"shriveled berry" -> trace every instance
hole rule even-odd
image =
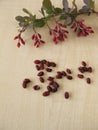
[[[40,64],[41,63],[40,60],[35,60],[34,63],[36,64]]]
[[[39,71],[40,70],[40,66],[38,65],[36,65],[36,69]]]
[[[70,80],[74,79],[73,78],[72,76],[68,75],[67,74],[67,79]]]
[[[34,86],[33,87],[34,90],[39,90],[40,88],[40,86],[38,85],[36,85]]]
[[[86,66],[88,64],[84,61],[83,61],[80,63],[84,66]]]
[[[86,81],[89,85],[91,83],[91,79],[89,78],[87,78]]]
[[[67,100],[69,97],[69,92],[65,92],[65,93],[64,95]]]
[[[43,91],[43,96],[49,96],[50,95],[50,91],[45,91],[44,93]]]
[[[57,74],[59,75],[56,75],[56,79],[62,79],[62,75],[61,74]]]
[[[84,77],[84,75],[80,74],[76,75],[79,76],[77,77],[83,79]]]
[[[41,71],[36,75],[39,76],[43,76],[45,74],[43,73],[45,72]]]
[[[49,84],[49,85],[53,85],[54,81],[50,81]]]
[[[47,86],[47,90],[51,92],[52,90],[53,89],[49,86]]]
[[[26,78],[27,79],[24,79],[22,84],[23,88],[27,88],[27,84],[31,82],[31,80]]]
[[[62,75],[64,76],[68,76],[67,75],[65,71],[62,71]]]
[[[59,84],[57,82],[53,82],[53,87],[55,88],[59,88]]]
[[[40,66],[40,70],[44,70],[44,68],[45,68],[43,63],[41,63]]]
[[[52,89],[53,94],[54,93],[57,92],[57,88],[55,87],[53,88]]]
[[[43,59],[42,61],[41,59],[41,63],[46,64],[47,60]]]
[[[66,71],[69,75],[70,74],[72,73],[71,70],[67,68]]]
[[[89,73],[90,72],[91,74],[92,70],[92,67],[88,67],[87,69]]]
[[[52,81],[54,80],[54,77],[49,76],[47,80]]]
[[[52,62],[50,62],[50,63],[52,67],[56,67],[56,63]]]
[[[39,77],[40,82],[42,83],[46,82],[45,81],[43,77]]]
[[[52,72],[52,69],[50,68],[46,68],[47,73],[48,72]]]
[[[48,61],[47,60],[46,64],[49,68],[51,65],[52,64]]]

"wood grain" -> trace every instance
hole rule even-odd
[[[40,9],[42,0],[10,0],[1,0],[0,3],[0,130],[98,130],[98,79],[98,42],[97,44],[98,38],[98,19],[94,16],[89,17],[84,15],[85,20],[88,25],[92,26],[96,33],[86,38],[80,38],[76,37],[70,29],[69,39],[62,43],[55,45],[53,44],[51,39],[48,36],[48,32],[47,28],[39,30],[38,31],[42,33],[44,39],[47,41],[45,45],[38,49],[34,48],[30,39],[30,38],[33,33],[32,30],[29,30],[29,33],[25,32],[24,36],[27,42],[27,46],[23,46],[19,49],[15,46],[16,42],[12,39],[17,33],[17,24],[13,17],[24,13],[20,10],[24,7],[27,8],[31,11],[38,14],[40,17],[40,13],[37,11]],[[73,81],[69,81],[64,79],[59,82],[61,86],[59,92],[48,97],[47,98],[42,96],[42,92],[44,91],[47,84],[43,85],[41,90],[38,92],[33,91],[32,84],[39,83],[35,76],[37,72],[34,67],[33,61],[38,58],[43,59],[54,61],[58,64],[58,66],[53,73],[54,76],[56,70],[63,70],[68,67],[72,69],[74,76],[75,77]],[[94,72],[89,75],[92,79],[92,83],[93,84],[89,85],[83,80],[76,78],[77,72],[77,68],[80,64],[82,60],[86,60],[88,64],[94,68]],[[33,81],[29,88],[25,90],[22,88],[21,84],[24,78],[29,77]],[[71,95],[69,100],[64,99],[64,91],[69,91]],[[61,1],[52,0],[55,5],[61,6]],[[82,1],[76,1],[81,6]],[[96,0],[96,7],[98,7],[98,1]]]

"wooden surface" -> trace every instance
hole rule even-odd
[[[40,16],[40,13],[37,11],[40,9],[42,0],[0,0],[0,130],[98,130],[98,42],[98,19],[94,16],[89,17],[84,15],[84,18],[89,26],[92,26],[96,33],[85,38],[79,38],[75,36],[72,31],[70,31],[69,38],[63,43],[57,45],[57,46],[53,44],[51,39],[48,35],[48,31],[47,28],[39,30],[38,31],[42,33],[43,39],[47,41],[45,45],[37,49],[32,45],[31,36],[34,31],[30,30],[23,35],[26,40],[27,44],[19,49],[15,46],[16,42],[12,39],[17,33],[17,23],[14,18],[16,16],[20,14],[23,15],[23,12],[20,10],[24,7],[37,14]],[[63,79],[59,81],[61,86],[58,92],[48,97],[43,97],[42,93],[45,89],[46,84],[42,85],[41,83],[42,89],[37,92],[32,89],[33,84],[39,83],[35,76],[37,72],[34,67],[33,61],[38,58],[39,59],[45,59],[49,60],[54,61],[59,65],[52,74],[54,74],[56,70],[63,70],[68,67],[72,69],[74,76],[74,80],[70,81]],[[88,64],[94,68],[94,72],[88,75],[92,78],[92,83],[93,84],[89,85],[83,80],[78,79],[76,76],[78,72],[77,68],[80,64],[82,60],[86,60]],[[28,78],[32,79],[32,83],[29,88],[24,90],[21,85],[24,78]],[[71,95],[69,100],[64,99],[64,91],[69,91]],[[55,5],[61,6],[61,0],[57,1],[58,0],[52,0]],[[80,7],[83,0],[80,1],[76,0]],[[96,7],[98,7],[98,1],[96,0]]]

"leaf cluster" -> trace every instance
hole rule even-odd
[[[89,15],[94,12],[93,11],[95,8],[95,2],[92,0],[83,0],[84,4],[82,8],[78,10],[78,8],[76,4],[76,1],[74,0],[72,2],[72,7],[69,6],[69,4],[68,0],[62,0],[62,4],[63,6],[62,8],[58,7],[55,7],[50,0],[43,0],[42,5],[40,12],[41,12],[42,16],[41,18],[37,18],[35,14],[34,15],[27,10],[28,9],[23,8],[23,12],[27,15],[23,16],[17,16],[16,19],[18,22],[20,27],[25,29],[32,26],[34,28],[38,27],[42,27],[46,25],[44,24],[48,24],[47,23],[51,18],[59,16],[58,17],[58,21],[63,20],[66,25],[71,25],[77,17],[77,16],[81,14],[85,14]]]

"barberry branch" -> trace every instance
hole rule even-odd
[[[43,0],[42,5],[40,12],[42,15],[42,17],[41,18],[37,18],[37,16],[30,13],[27,9],[23,8],[23,11],[28,15],[24,16],[17,16],[16,19],[18,22],[20,29],[19,34],[16,36],[15,36],[14,40],[18,40],[17,46],[20,47],[22,44],[25,45],[25,42],[22,37],[22,33],[26,31],[29,28],[33,27],[33,30],[34,34],[32,35],[32,39],[34,42],[34,46],[38,47],[45,42],[42,38],[41,34],[39,34],[36,30],[36,28],[41,28],[45,26],[47,26],[49,30],[49,33],[52,37],[53,42],[56,44],[60,42],[65,40],[68,36],[67,35],[68,31],[66,29],[67,26],[70,26],[77,34],[77,36],[87,36],[91,33],[94,33],[93,29],[91,27],[84,24],[84,19],[78,19],[78,16],[84,17],[81,15],[86,15],[90,16],[92,14],[96,14],[98,17],[98,13],[95,9],[95,4],[94,0],[83,0],[84,4],[82,7],[83,8],[78,9],[78,5],[76,4],[75,0],[72,1],[72,7],[69,6],[69,4],[68,0],[62,0],[62,8],[58,7],[55,7],[50,0]],[[54,20],[56,24],[55,24],[54,28],[51,28],[49,24],[48,25],[48,21],[52,21],[50,20]]]

